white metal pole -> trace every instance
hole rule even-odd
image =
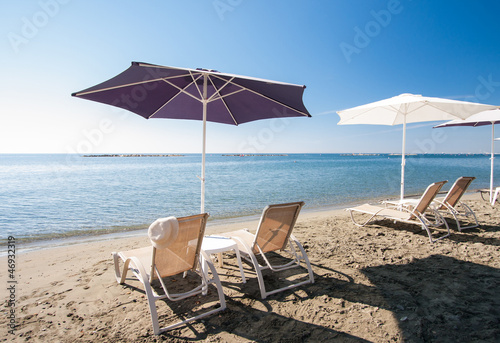
[[[490,182],[490,202],[492,205],[493,201],[493,193],[494,175],[494,157],[495,159],[494,150],[494,142],[495,138],[494,133],[494,122],[492,122],[492,130],[491,149],[491,163]]]
[[[205,165],[206,143],[206,128],[207,106],[207,74],[204,74],[203,97],[202,101],[203,105],[203,135],[202,156],[202,160],[201,183],[201,209],[200,213],[204,213],[205,191]]]
[[[403,118],[403,136],[402,153],[401,172],[401,192],[400,196],[401,204],[404,198],[404,188],[405,168],[405,152],[406,132],[406,113],[405,113]]]

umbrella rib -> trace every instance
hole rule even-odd
[[[219,99],[220,98],[224,97],[219,92],[223,89],[234,80],[235,77],[230,78],[232,79],[227,80],[221,79],[225,81],[227,81],[219,88],[217,88],[213,82],[212,78],[210,77],[209,79],[215,90],[216,90],[212,96],[208,99],[206,100],[211,101],[216,100],[218,99],[212,99],[217,95],[219,95]],[[231,95],[235,93],[236,92],[233,92],[229,94],[227,95]],[[239,89],[237,92],[240,91]]]
[[[75,94],[75,96],[78,96],[90,94],[107,91],[117,89],[123,88],[131,86],[139,85],[151,82],[158,81],[160,80],[146,80],[148,81],[143,81],[137,82],[121,85],[111,87],[103,88],[85,92],[80,92]]]
[[[224,95],[220,95],[219,93],[219,97],[212,99],[212,96],[209,100],[209,101],[222,100],[225,98],[233,95],[244,91],[244,89],[241,89],[234,91],[230,93]]]
[[[202,90],[199,87],[196,83],[196,82],[203,74],[204,73],[200,73],[198,77],[195,79],[192,72],[190,70],[189,73],[192,78],[193,80],[194,81],[190,84],[194,83],[195,86],[198,91],[199,95],[200,95],[200,99],[203,101],[207,99],[204,99]]]
[[[237,84],[233,83],[232,84],[238,87],[239,87],[239,89],[227,94],[223,95],[220,94],[220,91],[229,84],[231,83],[234,78],[233,76],[230,80],[225,80],[226,82],[224,85],[217,89],[211,78],[209,78],[211,83],[213,86],[215,90],[214,94],[208,99],[209,102],[217,100],[223,100],[224,97],[232,96],[232,95],[236,94],[245,90],[244,87],[241,86]]]
[[[360,116],[362,116],[369,112],[373,110],[373,108],[366,108],[365,110],[345,120],[342,124],[349,123],[349,121],[351,121],[359,117]],[[393,111],[397,113],[400,113],[399,108],[397,108],[391,105],[386,105],[388,106],[382,106],[383,108],[392,110]],[[346,110],[345,110],[337,112],[339,113],[340,116],[340,113],[345,113]],[[389,124],[389,126],[391,126],[395,125],[393,120],[392,124]],[[342,118],[341,121],[338,123],[342,122]]]
[[[184,90],[188,87],[198,79],[201,77],[201,73],[198,78],[194,79],[193,77],[193,82],[192,82],[188,84],[183,88],[180,87],[174,84],[167,80],[163,79],[160,80],[162,80],[168,84],[179,90],[179,92],[173,96],[153,113],[149,116],[148,115],[148,119],[150,119],[154,117],[160,110],[166,106],[173,100],[178,96],[181,94],[185,94],[190,96],[196,100],[201,102],[201,100],[195,96]]]
[[[196,81],[197,80],[202,76],[202,74],[198,74],[200,75],[195,79],[194,77],[192,82],[188,84],[184,87],[182,88],[174,84],[173,83],[163,79],[163,81],[174,87],[178,89],[180,93],[179,92],[176,96],[181,93],[185,94],[201,102],[202,102],[202,96],[200,92],[200,98],[198,98],[194,95],[186,91],[185,89],[194,83],[197,88]]]
[[[223,98],[224,96],[220,94],[220,91],[230,83],[234,78],[233,76],[230,80],[226,80],[225,84],[219,88],[217,88],[213,81],[211,77],[209,77],[210,82],[214,88],[215,90],[214,94],[206,101],[211,102],[216,100],[220,100],[223,104],[227,111],[227,112],[233,121],[235,125],[238,125],[238,123],[232,112],[227,105]],[[226,95],[225,96],[233,95],[234,94],[242,91],[242,89],[233,92]]]
[[[409,112],[407,110],[407,104],[398,104],[400,105],[397,107],[393,105],[388,105],[389,108],[393,109],[396,113],[396,115],[393,120],[391,126],[397,125],[396,122],[398,115],[400,114],[406,117]],[[404,105],[405,107],[405,111],[400,111],[401,105]]]
[[[110,87],[84,92],[80,92],[75,94],[75,96],[79,96],[84,95],[101,92],[106,91],[123,88],[138,85],[160,81],[165,81],[171,79],[187,76],[189,75],[187,74],[183,75],[179,75],[168,77],[163,77],[141,81]],[[168,82],[170,84],[178,88],[180,87],[178,87]]]
[[[437,107],[430,103],[427,103],[427,105],[434,108],[444,112],[451,115],[456,118],[459,119],[465,119],[447,110],[442,109]]]
[[[241,85],[234,83],[236,85],[240,87],[241,87],[241,91],[245,90],[250,92],[256,95],[266,99],[270,101],[278,104],[282,106],[297,112],[307,117],[309,117],[309,115],[303,112],[288,105],[269,97],[265,95],[259,93],[253,90]],[[218,78],[221,79],[218,75],[213,75],[213,76]]]
[[[223,97],[219,97],[220,101],[222,102],[228,113],[233,121],[235,125],[238,125],[238,123],[232,112],[229,108],[226,102]],[[237,93],[243,90],[239,90],[232,93],[231,94]],[[228,95],[230,95],[229,93]]]
[[[224,98],[241,92],[245,90],[242,89],[240,89],[225,95],[220,95],[219,93],[219,97],[214,99],[209,100],[211,101],[220,100],[223,104],[234,123],[236,125],[238,125],[239,124],[234,116],[232,112],[229,108]]]

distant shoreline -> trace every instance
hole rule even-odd
[[[45,152],[40,153],[0,153],[0,156],[23,156],[58,155],[73,155],[83,157],[181,157],[191,155],[201,155],[201,153],[169,154],[117,154],[113,153],[97,154],[88,154],[84,155],[77,153]],[[282,156],[305,155],[328,155],[351,156],[401,156],[401,153],[390,153],[386,152],[380,153],[372,153],[368,152],[364,153],[353,153],[349,152],[341,153],[326,153],[312,152],[310,153],[279,153],[257,154],[222,153],[207,153],[207,156],[211,156],[215,155],[220,156]],[[491,152],[465,153],[450,153],[440,152],[438,153],[409,153],[405,156],[490,156]],[[500,156],[500,153],[495,153],[495,156]]]
[[[175,154],[96,154],[94,155],[83,155],[83,157],[181,157],[185,155]]]
[[[251,157],[260,156],[258,157],[267,156],[288,156],[288,154],[223,154],[220,156],[233,157]]]

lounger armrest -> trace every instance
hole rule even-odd
[[[252,253],[252,249],[247,243],[244,239],[240,238],[241,237],[231,235],[231,232],[228,233],[224,235],[236,241],[241,244],[240,250],[240,252],[243,252],[247,254],[251,254]],[[245,229],[241,231],[245,231],[250,234],[250,232],[246,229]],[[243,248],[242,250],[241,248],[242,246]]]

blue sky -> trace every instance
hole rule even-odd
[[[179,67],[216,69],[225,72],[305,85],[304,102],[313,118],[291,118],[280,123],[264,120],[237,126],[209,123],[207,127],[207,153],[231,152],[282,153],[397,152],[401,150],[402,126],[339,125],[337,111],[405,93],[410,93],[500,105],[500,5],[499,1],[333,0],[312,1],[286,0],[86,1],[66,0],[4,1],[0,18],[0,55],[2,107],[0,118],[0,153],[110,153],[196,153],[201,151],[201,122],[165,119],[147,120],[133,114],[126,115],[110,106],[70,97],[70,94],[109,79],[127,68],[132,60]],[[407,153],[443,152],[462,153],[490,152],[491,127],[432,129],[436,122],[408,125]]]

